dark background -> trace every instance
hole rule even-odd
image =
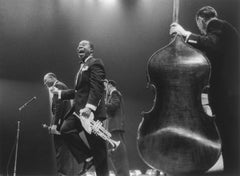
[[[48,94],[42,83],[42,79],[45,73],[54,71],[60,80],[66,83],[69,87],[73,87],[74,76],[78,68],[76,50],[79,40],[86,39],[92,41],[95,45],[95,56],[103,59],[106,69],[107,77],[116,80],[125,99],[126,123],[126,134],[130,164],[130,169],[140,169],[144,171],[147,167],[142,161],[137,153],[136,144],[137,128],[141,120],[140,112],[151,110],[153,97],[152,91],[146,89],[146,68],[148,59],[155,51],[169,43],[169,26],[172,21],[172,0],[0,0],[0,153],[0,174],[6,174],[6,166],[16,134],[18,120],[21,120],[17,173],[21,175],[51,175],[55,173],[55,166],[51,139],[46,130],[42,129],[41,123],[49,123],[49,113]],[[198,33],[194,18],[195,13],[201,6],[210,5],[216,8],[220,18],[225,19],[240,29],[239,18],[239,0],[180,0],[180,23],[188,30]],[[38,99],[19,114],[18,107],[34,96]],[[13,160],[10,165],[10,174],[13,169]]]

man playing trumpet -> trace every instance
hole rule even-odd
[[[67,114],[60,131],[64,138],[68,143],[71,150],[74,156],[81,158],[85,158],[93,156],[93,164],[94,164],[97,176],[108,176],[107,150],[107,146],[105,140],[94,134],[90,134],[83,128],[82,124],[78,118],[73,113],[79,114],[88,119],[91,113],[95,114],[94,115],[94,120],[98,120],[101,122],[106,119],[104,107],[104,101],[101,101],[104,93],[104,88],[103,81],[105,78],[105,72],[103,62],[99,59],[93,58],[93,53],[94,49],[93,44],[88,41],[84,40],[79,43],[77,49],[77,53],[81,63],[78,73],[76,75],[75,85],[74,89],[62,90],[55,89],[54,91],[58,96],[59,99],[66,100],[73,99],[73,105],[71,109]],[[90,147],[90,149],[84,144],[82,140],[79,140],[78,133],[84,131],[88,142]],[[80,160],[77,162],[81,162]]]

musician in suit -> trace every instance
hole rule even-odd
[[[129,176],[129,164],[126,145],[125,138],[125,134],[124,136],[125,131],[124,127],[125,117],[123,107],[123,100],[122,95],[119,90],[117,90],[115,81],[105,79],[104,83],[105,89],[105,105],[107,116],[107,125],[108,130],[112,135],[112,139],[118,141],[120,141],[120,145],[114,150],[109,149],[109,163],[111,164],[114,171],[117,176]]]
[[[69,101],[63,101],[59,100],[57,96],[52,94],[51,91],[54,87],[56,87],[61,90],[65,90],[68,89],[66,85],[58,80],[55,74],[53,73],[46,73],[43,80],[44,81],[44,85],[48,88],[49,92],[50,103],[51,111],[51,121],[49,129],[50,134],[54,134],[53,135],[54,144],[56,157],[57,171],[59,176],[68,175],[72,175],[77,174],[76,170],[80,170],[80,167],[70,152],[61,135],[59,131],[64,120],[64,117],[66,113],[67,113],[71,106]]]
[[[212,110],[216,117],[216,121],[222,140],[222,150],[224,165],[224,171],[227,175],[234,174],[234,176],[238,173],[239,175],[239,164],[240,166],[239,157],[239,129],[238,131],[239,123],[239,82],[239,34],[235,28],[231,24],[224,20],[219,19],[216,11],[213,7],[205,6],[200,9],[196,14],[196,22],[201,34],[195,34],[186,30],[180,25],[176,23],[173,23],[170,28],[170,34],[177,33],[183,36],[186,42],[196,48],[204,52],[210,61],[211,65],[211,72],[209,94],[209,99]]]
[[[76,157],[80,156],[89,157],[93,156],[93,163],[95,167],[96,173],[99,176],[108,176],[107,147],[105,140],[94,134],[90,134],[86,132],[82,125],[80,121],[77,117],[73,115],[73,111],[74,112],[83,116],[88,119],[92,111],[94,115],[94,120],[102,121],[106,119],[106,115],[104,107],[104,101],[102,101],[104,90],[103,80],[105,79],[105,71],[103,63],[100,59],[94,58],[93,55],[94,48],[93,44],[86,40],[82,40],[78,45],[77,50],[78,56],[81,62],[79,70],[76,76],[75,87],[74,89],[62,90],[56,90],[58,95],[59,99],[66,100],[73,99],[73,106],[67,115],[65,120],[60,130],[61,134],[65,134],[65,139],[67,140],[72,152]],[[84,131],[88,142],[91,150],[77,137],[77,134],[82,131]],[[84,162],[87,164],[87,160]]]

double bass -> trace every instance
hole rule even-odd
[[[209,60],[199,51],[184,42],[183,38],[176,34],[168,45],[160,49],[153,54],[148,61],[147,72],[150,86],[154,86],[155,94],[154,104],[150,111],[142,114],[143,117],[138,129],[137,140],[138,153],[145,163],[151,167],[162,171],[171,175],[183,175],[204,173],[216,163],[221,153],[221,139],[215,122],[215,118],[206,114],[203,108],[201,100],[201,95],[203,91],[209,83],[211,68]],[[173,22],[178,22],[179,0],[174,0],[173,17]]]

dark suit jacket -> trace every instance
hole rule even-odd
[[[71,89],[62,91],[61,95],[61,99],[74,99],[73,106],[71,110],[67,115],[67,116],[71,115],[74,111],[79,114],[79,110],[83,108],[88,104],[89,104],[93,105],[97,107],[96,111],[94,111],[95,119],[105,120],[106,116],[104,108],[104,101],[102,101],[104,90],[103,80],[105,79],[105,72],[103,62],[99,59],[93,58],[89,58],[83,65],[79,70],[76,76],[75,89]]]
[[[110,95],[107,96],[105,104],[106,108],[106,110],[108,121],[108,130],[111,132],[117,130],[125,131],[124,130],[124,117],[125,119],[123,108],[122,96],[120,92],[117,90],[113,90]]]
[[[214,19],[210,21],[207,27],[207,35],[201,35],[191,34],[188,39],[187,42],[196,48],[199,49],[205,53],[210,61],[212,69],[210,81],[210,98],[215,101],[214,105],[218,103],[223,102],[223,99],[231,99],[234,97],[238,97],[239,93],[239,48],[240,47],[239,42],[239,34],[233,26],[227,22],[223,20],[218,19]]]
[[[64,117],[71,107],[70,101],[63,101],[58,99],[57,95],[54,95],[52,99],[52,109],[53,119],[52,124],[58,125],[57,126],[58,131],[64,119]],[[61,90],[65,90],[69,88],[66,85],[61,82],[57,81],[56,85],[55,83],[55,87],[56,87]]]

